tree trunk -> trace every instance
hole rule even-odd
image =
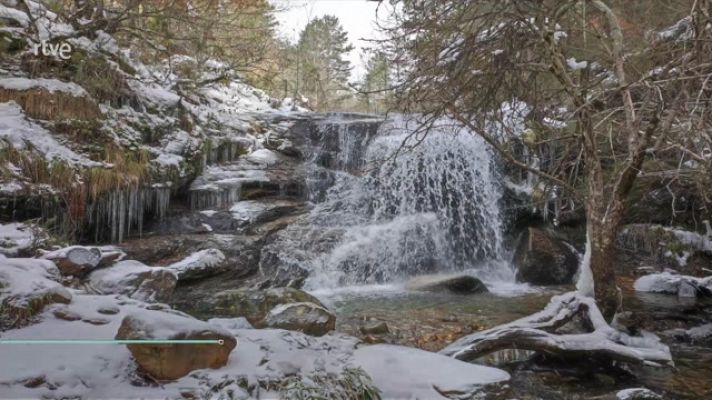
[[[620,306],[620,302],[616,280],[615,265],[614,261],[615,253],[615,241],[619,228],[619,224],[615,221],[603,220],[589,217],[587,224],[591,252],[590,265],[594,283],[594,295],[596,302],[604,317],[607,321],[611,320]]]

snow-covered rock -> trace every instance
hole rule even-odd
[[[89,277],[89,283],[90,287],[102,294],[122,294],[138,300],[152,302],[167,302],[173,293],[178,277],[173,270],[162,267],[150,267],[133,260],[121,261],[110,267],[92,272]]]
[[[11,223],[7,224],[0,224],[0,255],[11,256],[16,256],[20,253],[29,251],[34,246],[35,238],[34,228],[32,226],[21,223]]]
[[[642,388],[633,388],[622,390],[616,393],[616,400],[661,400],[664,398],[659,395],[655,393],[648,389]]]
[[[79,246],[72,246],[44,254],[42,258],[53,261],[57,266],[63,275],[82,276],[87,274],[97,267],[100,263],[102,259],[102,253],[98,248],[94,248]]]
[[[72,294],[58,282],[59,272],[55,265],[50,261],[33,259],[7,258],[0,256],[0,331],[19,327],[29,324],[48,304],[60,303],[69,304],[72,299]]]
[[[226,267],[226,257],[219,249],[206,249],[194,253],[182,260],[167,266],[167,268],[173,271],[177,274],[179,280],[187,280],[204,278],[218,274],[225,271]]]
[[[682,297],[691,297],[703,295],[708,295],[712,293],[712,277],[702,278],[698,278],[690,276],[674,274],[670,272],[662,272],[664,273],[646,275],[637,279],[634,284],[634,290],[642,292],[648,292],[678,295]]]
[[[354,353],[354,364],[362,368],[371,377],[385,399],[447,399],[444,393],[456,393],[462,398],[472,398],[486,386],[505,383],[511,378],[507,372],[494,368],[472,364],[450,358],[439,354],[411,348],[383,344],[358,348]]]
[[[131,343],[127,346],[137,364],[146,372],[154,378],[160,380],[173,380],[178,379],[197,369],[210,368],[216,369],[224,366],[228,361],[230,354],[237,344],[236,340],[230,332],[193,318],[164,312],[138,311],[133,311],[124,318],[116,336],[120,340],[217,340],[219,344],[206,343],[164,344]]]
[[[321,336],[335,329],[336,316],[324,307],[308,302],[299,302],[279,305],[273,308],[267,315],[264,321],[264,325],[271,328],[283,329],[297,331],[310,335],[317,336]]]

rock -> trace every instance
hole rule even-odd
[[[169,269],[160,267],[149,267],[137,261],[127,260],[118,263],[111,267],[94,271],[89,276],[89,285],[103,294],[123,294],[135,299],[150,302],[167,302],[170,298],[176,285],[177,279],[176,273]]]
[[[12,258],[0,258],[0,331],[19,328],[30,324],[36,317],[40,313],[50,304],[69,304],[72,299],[72,294],[58,282],[59,278],[59,271],[53,262],[47,260]]]
[[[115,339],[124,340],[151,339],[176,340],[184,339],[195,340],[220,340],[223,344],[128,344],[127,346],[134,359],[141,369],[157,380],[174,380],[182,377],[195,370],[209,368],[215,369],[226,365],[230,354],[237,344],[235,337],[226,331],[204,322],[183,316],[164,312],[135,312],[124,317]]]
[[[618,391],[616,394],[616,400],[661,400],[664,398],[659,395],[647,389],[643,388],[634,388]]]
[[[469,275],[447,274],[441,275],[430,275],[420,276],[412,279],[407,283],[406,287],[411,290],[436,292],[445,291],[460,294],[469,294],[488,293],[487,287],[477,278]]]
[[[279,305],[272,309],[265,318],[264,325],[271,328],[282,329],[302,332],[309,335],[317,336],[321,336],[335,329],[335,325],[336,319],[335,315],[323,307],[309,302],[302,302]]]
[[[708,296],[712,295],[712,276],[705,278],[699,278],[667,272],[662,273],[646,275],[637,279],[634,284],[634,290],[641,292],[649,292],[676,295],[680,297],[685,297]]]
[[[100,263],[102,259],[102,252],[97,248],[91,247],[73,246],[45,254],[42,258],[54,261],[60,271],[63,275],[67,275],[81,277],[86,275],[96,268]]]
[[[524,282],[539,285],[555,285],[571,283],[578,268],[578,257],[573,248],[564,242],[553,238],[542,230],[530,227],[519,237],[514,256],[513,263],[517,269],[516,278],[518,282]]]
[[[238,289],[225,291],[218,293],[212,297],[203,301],[196,305],[194,312],[202,317],[245,317],[254,327],[264,327],[264,320],[267,315],[274,307],[284,304],[308,302],[324,308],[319,300],[305,292],[291,288],[275,288],[264,290]]]
[[[173,270],[181,281],[199,279],[217,275],[227,270],[229,266],[226,262],[226,257],[219,249],[206,249],[194,253],[182,260],[172,264],[166,268]]]
[[[360,332],[365,335],[381,335],[389,333],[389,329],[387,323],[382,321],[376,321],[374,322],[370,322],[363,325],[359,328]]]
[[[694,327],[690,329],[674,329],[664,332],[668,335],[672,337],[677,341],[695,345],[712,346],[712,323],[708,323],[700,326]]]
[[[67,321],[75,321],[80,320],[82,319],[81,315],[63,308],[54,311],[53,314],[57,319],[59,319]]]
[[[22,223],[10,223],[8,224],[0,224],[0,254],[8,257],[27,256],[31,256],[35,249],[45,241],[47,235],[40,228]]]
[[[119,313],[120,309],[117,307],[110,306],[108,307],[101,307],[97,309],[97,312],[101,314],[108,315],[114,315]]]

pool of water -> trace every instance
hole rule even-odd
[[[385,342],[415,347],[431,351],[438,351],[459,337],[517,319],[541,310],[552,296],[574,289],[571,287],[537,288],[521,285],[488,283],[493,293],[470,295],[407,291],[403,286],[393,285],[322,290],[311,292],[337,313],[337,330],[360,337],[367,342]],[[520,367],[515,363],[501,365],[505,360],[521,358],[523,354],[495,355],[482,362],[498,364],[512,373],[512,394],[521,399],[586,399],[613,393],[618,390],[634,387],[647,387],[663,395],[665,399],[712,399],[712,348],[691,346],[664,339],[670,345],[676,365],[675,369],[663,369],[651,367],[634,367],[621,370],[578,371],[575,364],[564,368],[558,367],[533,369]],[[674,315],[698,312],[706,306],[706,302],[682,300],[674,296],[642,294],[624,290],[625,309],[654,320],[660,316],[672,317],[672,327],[677,327]],[[381,320],[388,325],[389,333],[385,335],[363,334],[360,328]]]

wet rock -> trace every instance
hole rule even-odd
[[[135,299],[150,302],[169,302],[177,282],[177,274],[170,269],[159,267],[149,267],[137,261],[128,260],[119,262],[111,267],[95,271],[89,275],[89,285],[103,294],[123,294]]]
[[[517,281],[540,285],[570,284],[578,268],[578,257],[574,249],[564,242],[554,238],[542,230],[534,228],[529,228],[520,236],[516,248],[513,263],[517,269],[516,277]]]
[[[437,292],[450,292],[460,294],[470,294],[487,293],[488,289],[478,278],[468,275],[455,275],[428,275],[417,277],[408,282],[406,287],[411,290]]]
[[[254,327],[263,327],[265,317],[275,307],[283,304],[308,302],[323,307],[319,300],[307,293],[297,289],[289,288],[274,288],[263,290],[241,289],[223,291],[198,303],[191,313],[196,313],[204,317],[245,317]]]
[[[225,255],[218,249],[205,249],[192,254],[181,261],[171,264],[167,268],[174,271],[177,275],[179,280],[183,281],[186,280],[201,279],[219,274],[225,272],[229,267],[226,261]]]
[[[375,321],[373,322],[369,322],[363,325],[359,328],[360,332],[365,335],[381,335],[389,333],[389,329],[387,323],[382,321]]]
[[[127,346],[134,359],[141,369],[157,380],[174,380],[182,377],[195,370],[207,368],[215,369],[226,365],[231,352],[236,346],[237,342],[234,336],[226,331],[198,320],[165,312],[135,312],[124,317],[115,339],[124,340],[151,339],[176,340],[220,340],[223,344],[128,344]]]
[[[263,324],[267,327],[272,328],[289,330],[302,332],[309,335],[317,336],[321,336],[335,329],[335,323],[336,319],[335,315],[323,307],[309,302],[299,302],[279,305],[273,308],[266,316]]]
[[[92,247],[73,246],[45,254],[42,258],[53,261],[57,266],[63,275],[67,275],[81,277],[86,275],[99,266],[102,259],[102,253],[98,248]]]
[[[89,324],[98,326],[105,325],[111,322],[107,319],[101,318],[86,318],[88,319],[84,319],[81,321]]]

